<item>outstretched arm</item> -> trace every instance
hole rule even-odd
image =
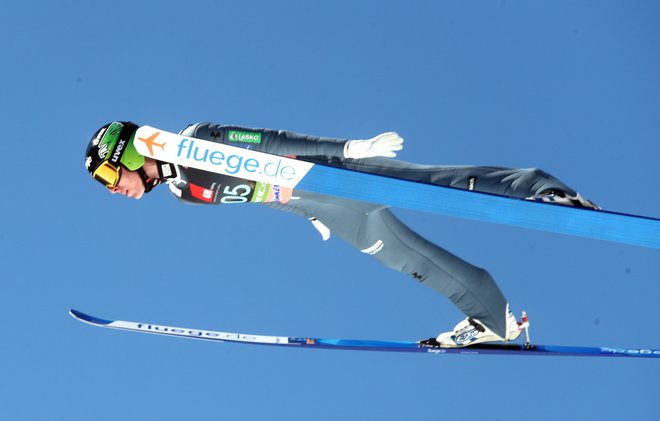
[[[279,130],[250,128],[238,126],[231,126],[208,123],[198,123],[185,129],[182,134],[188,136],[246,148],[277,155],[286,156],[324,156],[342,158],[363,158],[379,156],[390,157],[396,156],[395,152],[402,149],[403,139],[393,132],[384,133],[368,140],[355,140],[310,136],[289,131]]]

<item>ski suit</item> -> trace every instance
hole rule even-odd
[[[297,190],[286,194],[275,185],[266,206],[318,220],[339,237],[361,252],[372,256],[384,265],[410,276],[447,297],[467,316],[478,319],[499,336],[505,337],[506,299],[488,272],[472,265],[425,239],[406,226],[385,206]],[[204,123],[197,123],[182,130],[183,135],[282,156],[294,156],[303,160],[405,179],[521,198],[533,196],[548,190],[559,190],[574,196],[576,192],[550,175],[538,169],[514,169],[494,167],[448,166],[420,165],[387,158],[344,159],[343,151],[347,139],[308,136],[291,132]],[[179,168],[180,177],[170,183],[170,189],[183,202],[209,204],[246,202],[257,187],[254,182],[188,168]]]

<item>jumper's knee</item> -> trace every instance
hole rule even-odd
[[[574,194],[574,191],[549,173],[539,168],[529,168],[527,169],[521,169],[519,173],[518,178],[512,185],[513,190],[512,195],[515,196],[527,197],[540,194],[550,190],[558,190],[571,195]]]

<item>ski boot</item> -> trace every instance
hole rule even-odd
[[[601,207],[583,197],[577,192],[575,196],[571,196],[562,191],[556,190],[547,190],[537,195],[526,198],[526,200],[531,200],[549,203],[571,206],[596,210],[601,210]]]
[[[528,327],[522,323],[518,323],[515,317],[511,312],[507,304],[506,311],[506,322],[507,324],[506,337],[504,338],[496,334],[478,320],[473,318],[469,317],[457,324],[451,332],[442,333],[435,338],[431,338],[418,342],[424,346],[450,348],[463,347],[480,343],[493,342],[506,342],[515,340],[520,336],[522,329]]]

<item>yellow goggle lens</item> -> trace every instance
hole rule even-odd
[[[121,167],[116,167],[108,162],[104,162],[96,169],[92,175],[94,179],[106,185],[106,187],[111,188],[115,187],[119,181],[121,174]]]

